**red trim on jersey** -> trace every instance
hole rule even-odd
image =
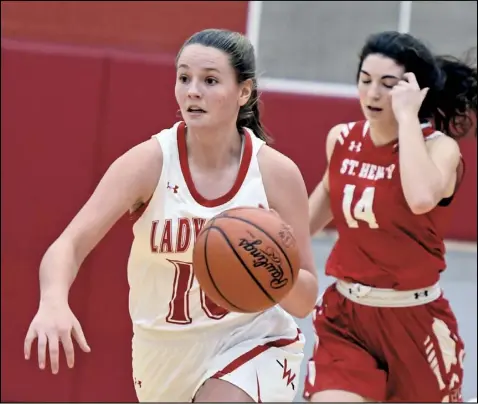
[[[244,131],[244,152],[240,164],[239,170],[234,184],[230,190],[227,193],[220,197],[215,199],[208,199],[202,196],[197,190],[194,184],[189,167],[188,161],[186,141],[186,126],[184,122],[181,122],[177,130],[178,150],[181,169],[183,175],[188,188],[195,201],[205,207],[216,207],[224,204],[231,200],[238,192],[244,181],[252,158],[252,142],[249,131]]]
[[[226,375],[231,373],[237,369],[241,366],[253,359],[268,349],[274,347],[279,348],[291,345],[296,342],[300,340],[301,331],[297,328],[297,335],[294,339],[288,338],[283,338],[273,341],[269,342],[265,344],[256,346],[235,359],[228,365],[223,369],[214,374],[211,378],[220,378]]]

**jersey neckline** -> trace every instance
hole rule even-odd
[[[384,144],[378,145],[375,144],[370,135],[370,124],[368,120],[366,120],[361,122],[363,126],[362,127],[362,131],[363,137],[367,139],[368,143],[375,149],[397,149],[399,144],[399,139],[398,137]],[[435,130],[430,122],[421,122],[420,125],[424,138],[426,138],[435,132]]]
[[[240,189],[244,181],[247,174],[252,157],[252,144],[251,135],[247,129],[244,130],[244,151],[240,163],[238,172],[234,183],[230,190],[225,194],[215,199],[207,199],[199,193],[194,184],[189,166],[188,159],[186,141],[186,125],[183,120],[179,125],[177,131],[177,141],[180,165],[183,176],[189,191],[194,200],[199,204],[205,207],[216,207],[224,204],[230,201],[237,193]]]

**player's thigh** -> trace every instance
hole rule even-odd
[[[254,402],[253,398],[249,396],[246,392],[237,386],[226,381],[225,380],[210,378],[201,386],[195,395],[193,402],[225,402],[227,399],[227,402]]]
[[[403,311],[401,320],[409,339],[401,338],[397,341],[392,341],[388,354],[389,369],[388,396],[390,400],[415,401],[457,402],[462,400],[461,393],[463,374],[464,344],[458,333],[458,328],[456,319],[450,309],[448,302],[442,298],[425,306],[409,308],[410,315]]]
[[[205,381],[198,390],[196,397],[200,397],[202,401],[212,400],[229,401],[233,397],[226,392],[239,396],[241,401],[247,397],[249,401],[258,402],[292,402],[297,394],[301,364],[304,357],[303,350],[305,339],[301,333],[295,338],[252,339],[232,347],[216,357],[210,364],[210,370],[205,377]],[[230,384],[243,392],[245,396],[238,393],[236,389],[230,389]],[[228,384],[207,381],[211,379],[218,379]],[[213,387],[217,387],[217,392],[209,392]],[[205,397],[205,388],[209,396]]]
[[[208,359],[206,350],[198,344],[175,345],[170,341],[152,341],[133,338],[133,357],[132,366],[135,389],[137,397],[140,402],[162,402],[171,401],[190,402],[197,384],[205,370],[204,363]]]
[[[373,402],[373,400],[368,399],[361,396],[357,394],[342,390],[326,390],[313,394],[309,400],[311,402],[325,402],[329,403],[334,402],[346,402],[350,403],[369,402]]]
[[[316,342],[312,357],[308,362],[307,373],[305,380],[304,395],[305,400],[324,401],[348,401],[352,397],[366,401],[381,401],[385,400],[387,374],[379,365],[374,356],[365,349],[367,343],[360,341],[354,331],[355,325],[353,321],[353,303],[347,300],[336,291],[333,284],[326,292],[314,313],[314,326],[316,334]]]

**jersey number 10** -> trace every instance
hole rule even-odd
[[[352,204],[356,185],[347,184],[344,188],[343,202],[342,205],[344,216],[348,226],[351,228],[359,228],[358,221],[359,220],[367,222],[370,228],[377,228],[379,227],[373,211],[373,205],[375,189],[374,187],[366,187],[363,192],[361,197],[355,205],[352,213]]]
[[[175,269],[172,298],[169,304],[169,312],[166,318],[167,323],[186,325],[192,323],[192,318],[190,314],[190,291],[192,287],[194,279],[193,263],[172,260],[168,260],[174,265]],[[208,317],[215,320],[220,320],[230,312],[214,303],[201,289],[200,294],[201,308]]]

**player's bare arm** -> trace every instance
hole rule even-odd
[[[428,90],[420,89],[413,73],[405,73],[404,78],[392,89],[392,106],[399,125],[399,142],[400,152],[399,156],[401,180],[405,198],[412,212],[416,214],[423,214],[435,208],[441,199],[452,194],[455,186],[457,169],[460,159],[460,152],[457,142],[448,136],[440,136],[432,140],[425,142],[418,117],[418,112]]]
[[[311,194],[309,198],[309,222],[310,234],[313,235],[322,230],[331,221],[333,217],[330,205],[329,191],[328,170],[328,166],[322,179]],[[340,135],[343,125],[342,123],[333,127],[329,132],[326,139],[326,152],[327,164],[329,163],[337,140]]]
[[[267,146],[263,146],[258,156],[266,192],[270,207],[276,211],[286,223],[292,227],[297,242],[300,248],[301,268],[298,278],[294,287],[285,299],[281,302],[281,306],[293,316],[304,318],[313,310],[318,296],[318,284],[317,273],[314,263],[308,221],[308,197],[304,181],[298,168],[294,162],[275,150]]]
[[[90,198],[59,237],[50,247],[45,254],[40,265],[40,309],[31,324],[25,340],[25,357],[29,360],[32,341],[38,337],[38,358],[40,368],[44,368],[46,360],[46,346],[48,341],[52,371],[57,374],[58,369],[59,341],[61,340],[66,353],[68,366],[73,367],[74,357],[71,333],[86,353],[89,349],[78,321],[71,312],[68,306],[68,292],[84,259],[122,215],[139,202],[148,200],[152,194],[160,176],[162,164],[162,152],[156,140],[149,140],[133,148],[120,157],[110,166]],[[56,315],[52,316],[53,311]]]
[[[40,268],[40,283],[42,300],[51,296],[66,300],[69,287],[73,281],[79,267],[86,257],[105,235],[121,216],[138,203],[146,201],[152,194],[159,179],[162,163],[162,155],[161,150],[156,140],[151,139],[133,148],[114,161],[108,169],[90,198],[58,238],[48,250],[43,259]]]

